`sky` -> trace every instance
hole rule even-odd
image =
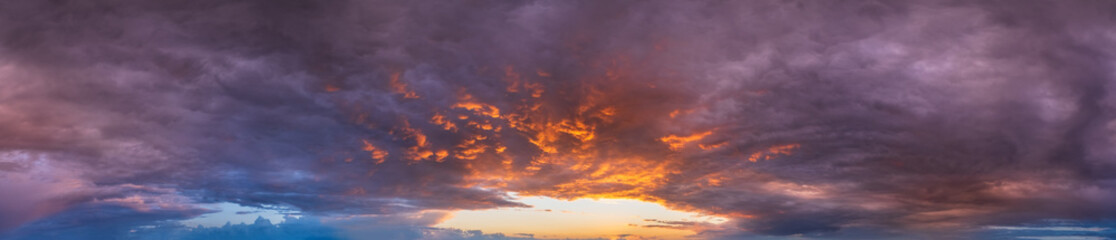
[[[120,0],[82,1],[4,0],[0,7],[0,240],[61,239],[925,239],[1115,239],[1116,230],[1116,95],[1116,21],[1116,1],[1059,1],[498,1]]]

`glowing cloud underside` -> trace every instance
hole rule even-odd
[[[626,236],[656,237],[672,239],[677,239],[696,234],[694,225],[714,225],[726,222],[724,218],[671,210],[657,204],[625,199],[583,199],[568,201],[542,197],[525,197],[517,200],[533,206],[532,208],[514,208],[462,211],[454,213],[452,218],[435,226],[451,228],[484,230],[484,232],[501,233],[508,235],[533,236],[539,238],[592,238]]]

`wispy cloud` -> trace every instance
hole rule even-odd
[[[1063,231],[1086,232],[1101,232],[1111,230],[1110,228],[1098,227],[1033,227],[1029,227],[1007,226],[990,226],[986,229],[1001,230],[1008,230],[1031,231]]]

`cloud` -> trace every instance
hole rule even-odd
[[[22,232],[53,227],[45,222],[103,208],[113,222],[169,221],[201,214],[191,204],[229,202],[253,207],[294,210],[329,217],[408,214],[527,205],[510,200],[509,191],[525,196],[632,198],[662,203],[673,208],[731,217],[730,229],[704,229],[704,234],[823,235],[861,231],[952,232],[1050,219],[1111,219],[1116,213],[1107,203],[1116,200],[1112,122],[1113,31],[1110,3],[1044,1],[957,3],[930,1],[908,2],[452,2],[170,1],[115,1],[81,2],[6,1],[0,4],[0,174],[0,189],[28,194],[0,201],[0,230]],[[176,208],[151,210],[124,204],[132,196],[145,201],[163,199]],[[403,237],[426,236],[429,220],[408,223]],[[436,234],[484,236],[453,231]],[[67,225],[78,231],[92,225]]]
[[[61,213],[33,222],[18,229],[0,236],[6,239],[118,239],[122,236],[127,236],[136,227],[173,220],[179,220],[191,218],[206,212],[206,209],[138,209],[123,204],[111,203],[86,203],[72,207]]]
[[[490,239],[494,240],[513,239],[535,239],[531,236],[519,237],[508,237],[501,234],[486,234],[480,231],[465,231],[456,229],[424,227],[408,220],[403,216],[366,216],[343,219],[324,219],[311,216],[296,217],[286,216],[283,222],[276,224],[260,216],[252,223],[226,224],[222,226],[209,227],[199,226],[194,227],[167,220],[180,218],[171,212],[137,212],[133,209],[99,206],[72,211],[64,215],[55,216],[33,223],[30,227],[22,228],[18,231],[1,236],[5,239],[131,239],[139,240],[150,239],[332,239],[370,240],[375,239]]]

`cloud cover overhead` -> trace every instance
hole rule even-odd
[[[192,228],[173,224],[214,211],[201,205],[226,202],[259,208],[296,211],[307,219],[239,226],[296,238],[348,239],[381,234],[390,238],[514,238],[464,230],[431,228],[457,211],[527,206],[512,195],[564,198],[626,198],[658,203],[670,208],[729,218],[721,224],[649,220],[647,227],[686,228],[697,238],[782,237],[852,238],[989,237],[981,231],[1030,229],[1055,220],[1098,224],[1096,234],[1110,234],[1116,206],[1116,99],[1108,93],[1116,88],[1116,2],[1098,1],[329,1],[54,1],[0,0],[0,193],[0,238],[27,239],[44,236],[79,239],[210,238],[238,226]]]

